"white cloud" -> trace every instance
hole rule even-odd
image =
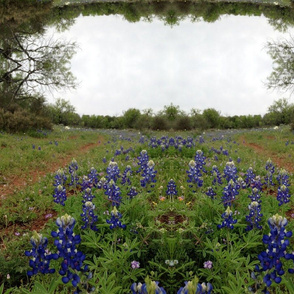
[[[188,112],[191,108],[204,109],[212,107],[226,115],[257,114],[264,114],[271,103],[280,97],[277,93],[267,91],[263,83],[271,72],[272,62],[264,47],[268,39],[275,39],[282,34],[274,31],[263,17],[245,17],[227,16],[214,23],[207,23],[203,22],[191,23],[187,20],[172,28],[157,20],[150,22],[129,23],[118,16],[104,16],[100,17],[79,17],[69,31],[62,34],[67,38],[78,42],[80,48],[72,61],[72,70],[74,74],[81,83],[77,90],[65,93],[55,93],[55,97],[63,97],[71,101],[79,114],[89,114],[120,115],[123,111],[133,107],[140,109],[151,108],[156,111],[163,109],[163,105],[173,104]]]

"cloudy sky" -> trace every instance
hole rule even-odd
[[[76,90],[55,92],[47,97],[51,104],[59,97],[69,100],[79,114],[114,115],[120,115],[129,108],[136,108],[141,110],[152,108],[155,113],[162,110],[164,106],[172,103],[188,113],[193,108],[203,110],[207,108],[213,108],[220,111],[222,115],[265,114],[268,108],[274,101],[283,97],[288,98],[289,94],[266,89],[265,82],[272,69],[272,61],[265,47],[267,41],[281,39],[283,35],[273,30],[264,17],[225,16],[214,23],[197,22],[192,24],[188,19],[173,27],[167,26],[161,21],[129,23],[120,16],[101,16],[99,17],[79,17],[71,28],[60,36],[55,32],[54,36],[77,42],[79,48],[72,60],[72,71],[79,83]],[[286,33],[284,37],[288,37],[293,30]],[[293,102],[294,98],[290,98],[289,102]]]

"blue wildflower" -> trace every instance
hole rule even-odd
[[[95,205],[90,201],[86,201],[83,205],[82,210],[83,208],[83,212],[81,215],[83,222],[84,220],[84,225],[80,228],[85,229],[89,226],[93,231],[98,231],[98,230],[95,223],[97,222],[98,218],[97,214],[96,216],[94,211],[95,209]]]
[[[77,161],[74,159],[73,159],[70,164],[69,167],[69,172],[71,176],[71,181],[69,185],[72,186],[76,187],[76,186],[78,183],[78,178],[77,174],[78,166]]]
[[[142,177],[140,181],[142,187],[146,187],[147,188],[147,192],[151,192],[150,188],[153,188],[156,181],[155,177],[157,173],[154,168],[155,165],[153,161],[151,160],[149,161],[148,162],[147,166],[145,169],[142,173]]]
[[[57,226],[59,227],[58,232],[52,231],[51,233],[52,237],[56,238],[54,244],[58,251],[58,257],[63,259],[59,273],[62,277],[62,282],[67,284],[70,280],[74,287],[76,287],[80,281],[80,276],[75,272],[80,271],[85,271],[87,267],[83,267],[83,262],[85,259],[85,255],[81,251],[77,251],[76,247],[81,241],[80,235],[75,235],[73,231],[75,224],[75,219],[69,215],[65,214],[65,215],[57,219],[56,222]]]
[[[189,170],[185,172],[188,174],[188,178],[187,182],[192,184],[189,185],[190,189],[191,188],[195,185],[196,185],[199,187],[201,187],[203,184],[203,180],[202,176],[201,169],[199,169],[195,161],[193,160],[192,159],[189,163]],[[195,192],[195,190],[192,191]]]
[[[48,242],[47,238],[42,236],[42,234],[39,234],[35,231],[34,231],[30,241],[32,245],[32,250],[28,251],[25,251],[25,255],[31,257],[33,257],[32,258],[29,263],[29,264],[32,269],[27,272],[28,276],[32,276],[35,275],[40,272],[41,274],[54,273],[56,269],[50,269],[50,261],[53,259],[58,259],[58,255],[54,254],[48,253],[47,246]]]
[[[262,252],[258,256],[261,266],[262,267],[256,266],[256,270],[259,272],[263,271],[267,273],[266,274],[263,279],[263,280],[267,287],[271,286],[272,282],[280,283],[285,272],[283,268],[282,258],[288,259],[292,259],[294,258],[293,254],[287,254],[286,250],[290,243],[288,239],[285,239],[292,236],[292,232],[285,229],[288,222],[286,218],[277,214],[270,218],[269,218],[268,222],[270,229],[270,233],[263,236],[263,243],[267,245],[267,250]],[[288,271],[291,272],[291,270]]]
[[[249,211],[249,215],[248,215],[245,217],[247,222],[249,223],[245,230],[248,231],[254,229],[252,228],[262,229],[262,226],[260,225],[261,217],[264,215],[260,213],[261,209],[261,204],[256,201],[252,201],[250,205],[248,207]]]
[[[121,176],[119,175],[120,171],[119,168],[116,162],[112,161],[111,161],[108,166],[106,172],[107,172],[106,179],[109,181],[113,180],[116,184],[117,179]]]
[[[237,188],[237,184],[231,179],[228,184],[228,185],[224,187],[223,193],[222,200],[224,207],[231,206],[234,201],[236,197],[239,193]]]
[[[211,198],[211,199],[215,199],[216,194],[213,189],[212,187],[208,187],[208,189],[205,194]]]
[[[220,224],[217,226],[219,230],[220,229],[224,227],[226,227],[232,229],[234,228],[234,224],[238,221],[233,219],[233,214],[229,206],[228,206],[226,210],[222,215],[223,220],[222,224]]]
[[[109,196],[108,197],[108,200],[111,201],[113,207],[114,206],[119,207],[121,203],[122,200],[120,188],[116,185],[113,179],[111,179],[109,183],[107,183],[105,191],[105,195]]]
[[[54,202],[62,205],[63,206],[66,204],[63,202],[65,202],[67,198],[66,194],[66,190],[62,185],[58,185],[54,190],[53,199],[54,197]]]
[[[278,188],[277,199],[279,202],[279,206],[281,206],[283,204],[290,202],[290,197],[291,197],[289,189],[286,185],[283,184]]]
[[[115,229],[113,228],[119,227],[123,229],[127,228],[126,227],[126,225],[121,223],[120,218],[121,220],[122,216],[117,209],[115,205],[113,209],[111,212],[111,218],[110,220],[106,220],[107,223],[110,224],[110,229]]]
[[[224,176],[226,179],[228,183],[231,180],[236,181],[237,177],[237,169],[233,161],[228,161],[230,162],[227,162],[225,167],[224,170]]]
[[[170,196],[172,199],[174,195],[175,196],[176,196],[178,192],[177,193],[176,185],[173,179],[171,179],[168,183],[167,188],[166,195]]]

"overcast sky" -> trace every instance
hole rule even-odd
[[[76,41],[79,47],[77,53],[72,60],[72,71],[79,82],[78,89],[66,92],[60,91],[48,96],[48,100],[51,104],[59,97],[69,100],[79,114],[114,115],[120,115],[129,108],[145,109],[152,108],[155,113],[172,103],[179,106],[181,110],[188,112],[193,108],[202,110],[213,107],[224,115],[230,115],[265,114],[268,108],[274,101],[283,97],[288,98],[289,94],[281,93],[266,89],[265,82],[272,69],[272,61],[265,47],[267,41],[281,38],[282,34],[273,30],[264,17],[225,16],[213,23],[197,22],[192,24],[188,19],[173,27],[167,26],[161,21],[129,23],[120,16],[98,16],[96,17],[79,17],[69,31],[64,32],[61,37],[67,40]],[[283,36],[289,38],[289,33],[293,33],[293,29]],[[293,103],[294,98],[290,98],[289,102]]]

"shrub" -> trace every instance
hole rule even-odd
[[[168,124],[165,118],[161,116],[155,116],[153,120],[151,128],[154,130],[167,130],[168,128]]]
[[[34,115],[26,110],[22,109],[18,109],[13,112],[7,111],[3,110],[5,109],[0,109],[0,129],[7,132],[24,132],[29,130],[46,129],[52,129],[52,125],[49,119],[45,117],[37,116]]]
[[[192,125],[191,120],[188,116],[183,116],[179,117],[176,121],[175,128],[177,130],[190,130],[192,129]]]

